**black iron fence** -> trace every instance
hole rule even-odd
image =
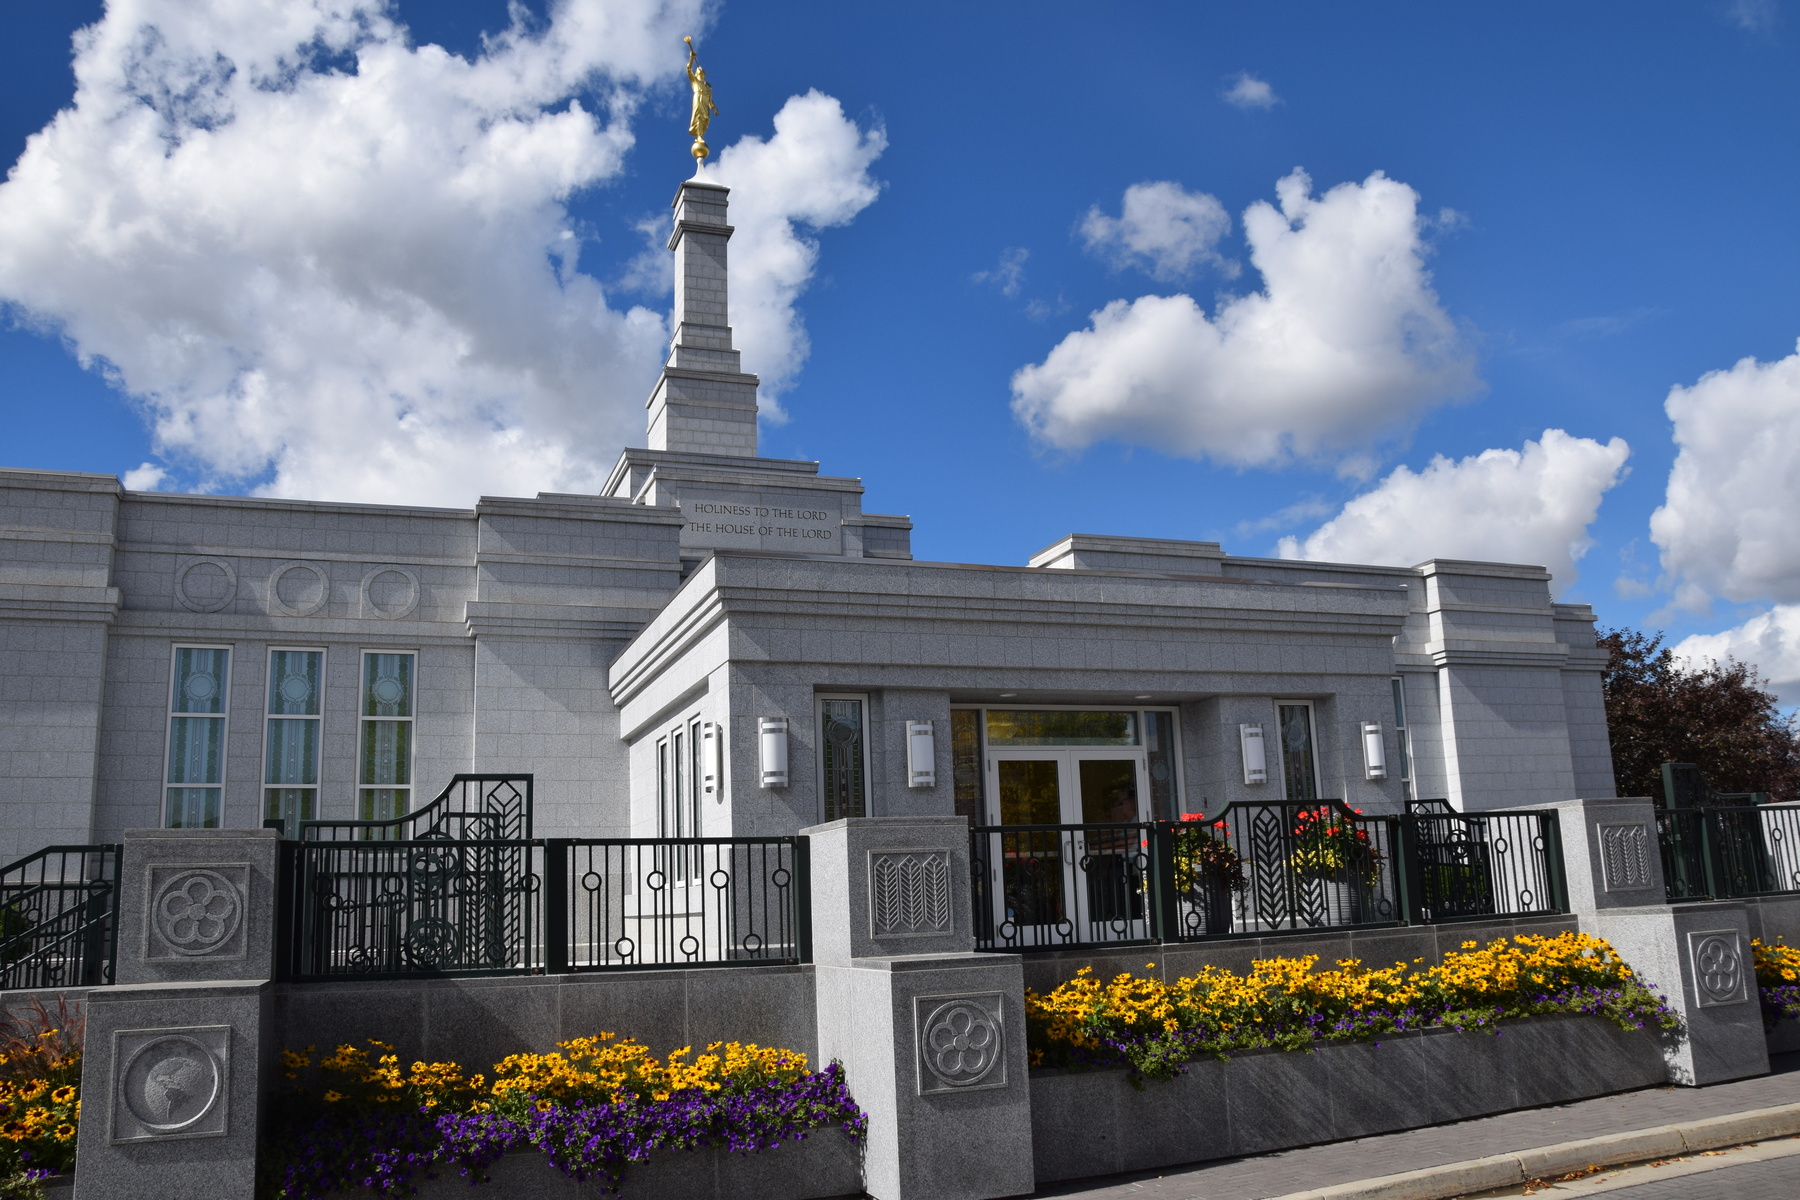
[[[425,973],[462,975],[527,973],[538,963],[542,844],[519,840],[462,840],[442,837],[407,840],[284,842],[282,846],[282,939],[277,951],[287,978],[391,977]]]
[[[1130,944],[1157,940],[1163,931],[1151,899],[1162,893],[1152,886],[1153,858],[1161,839],[1158,825],[1122,823],[1118,824],[978,826],[971,831],[971,873],[978,948],[992,950],[1044,949],[1096,944]]]
[[[441,836],[394,840],[380,836],[370,839],[283,842],[279,957],[284,978],[300,980],[571,972],[656,967],[794,963],[810,959],[807,840],[795,837],[762,839],[464,840]]]
[[[0,868],[0,990],[104,985],[112,982],[117,940],[116,909],[120,846],[119,845],[52,846]]]
[[[1667,897],[1670,902],[1791,894],[1800,894],[1800,804],[1733,804],[1699,808],[1662,808],[1657,811],[1658,841]]]
[[[974,827],[971,833],[971,863],[978,948],[993,950],[1029,950],[1192,941],[1216,937],[1567,912],[1557,814],[1551,812],[1459,814],[1444,804],[1421,806],[1402,816],[1367,816],[1334,801],[1234,804],[1215,816],[1173,823]]]
[[[1413,808],[1401,821],[1411,920],[1438,922],[1499,916],[1566,912],[1568,905],[1558,814],[1550,810],[1476,814],[1454,813],[1446,805],[1440,809]]]
[[[545,969],[553,972],[677,966],[710,966],[801,962],[810,959],[806,838],[615,839],[549,840],[545,844]]]
[[[534,775],[517,773],[498,774],[457,774],[432,802],[395,818],[358,820],[310,820],[298,822],[296,829],[284,829],[283,835],[310,842],[328,842],[384,840],[399,841],[440,838],[492,841],[531,840]],[[282,822],[272,821],[265,824],[279,826]]]

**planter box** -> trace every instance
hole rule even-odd
[[[626,1167],[618,1195],[624,1200],[810,1200],[863,1195],[862,1148],[836,1128],[812,1130],[804,1140],[740,1156],[717,1147],[688,1152],[660,1152]],[[471,1186],[455,1166],[439,1166],[436,1179],[416,1180],[418,1200],[600,1200],[605,1194],[598,1180],[576,1183],[550,1164],[536,1149],[508,1154],[489,1168],[490,1183]],[[360,1189],[335,1194],[345,1200],[366,1200],[368,1193]]]
[[[1123,1070],[1079,1073],[1040,1070],[1030,1077],[1035,1168],[1038,1183],[1157,1168],[1374,1135],[1662,1084],[1668,1079],[1662,1050],[1652,1031],[1624,1031],[1599,1017],[1551,1016],[1502,1023],[1500,1035],[1431,1030],[1388,1036],[1379,1043],[1329,1043],[1309,1052],[1261,1050],[1194,1062],[1171,1082],[1147,1080],[1135,1090]]]
[[[1767,1050],[1770,1055],[1800,1051],[1800,1020],[1784,1019],[1776,1023],[1775,1027],[1766,1033]]]

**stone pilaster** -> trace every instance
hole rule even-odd
[[[1606,939],[1683,1019],[1682,1036],[1664,1049],[1672,1082],[1694,1086],[1765,1074],[1769,1067],[1751,956],[1749,921],[1744,904],[1732,900],[1667,904],[1655,809],[1650,799],[1576,799],[1548,806],[1559,813],[1570,906],[1584,931]]]
[[[652,450],[691,452],[752,458],[757,454],[757,377],[742,371],[729,324],[727,245],[733,231],[727,220],[728,188],[696,177],[683,183],[673,203],[674,225],[668,244],[674,255],[674,334],[669,357],[648,402],[648,441]]]
[[[1030,1102],[1025,1049],[1022,964],[1018,956],[973,953],[967,823],[963,818],[860,818],[809,828],[819,1057],[843,1061],[853,1095],[870,1117],[864,1185],[875,1200],[978,1200],[1028,1193],[1034,1186]]]
[[[224,1200],[254,1197],[257,1141],[270,1057],[279,840],[273,830],[127,830],[119,878],[117,985],[89,993],[82,1079],[83,1112],[77,1149],[76,1200],[154,1200],[197,1192]]]

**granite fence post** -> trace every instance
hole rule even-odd
[[[1694,1086],[1765,1074],[1769,1067],[1751,955],[1749,918],[1744,904],[1734,901],[1700,901],[1671,904],[1667,901],[1654,805],[1648,798],[1571,800],[1547,806],[1559,812],[1571,910],[1577,915],[1582,930],[1606,939],[1682,1018],[1683,1036],[1665,1050],[1671,1082]]]
[[[974,1200],[1023,1194],[1034,1189],[1030,1098],[1025,1047],[1022,964],[1019,956],[973,952],[968,826],[964,818],[850,818],[802,830],[811,840],[813,949],[820,1058],[842,1060],[853,1096],[871,1118],[865,1161],[865,1188],[877,1200]]]
[[[279,835],[269,830],[127,830],[119,880],[117,985],[89,993],[82,1079],[83,1113],[77,1145],[76,1200],[160,1200],[197,1191],[224,1200],[254,1196],[257,1142],[273,1045],[271,1030]]]

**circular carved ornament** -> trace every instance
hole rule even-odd
[[[411,614],[417,607],[420,597],[420,584],[414,572],[397,567],[378,567],[365,574],[361,588],[364,615],[387,619],[398,619]]]
[[[1000,1060],[1002,1049],[1001,1031],[994,1017],[976,1002],[959,1000],[942,1004],[929,1015],[922,1029],[921,1048],[928,1071],[942,1084],[952,1087],[966,1087],[979,1084],[990,1075]]]
[[[157,1134],[176,1134],[193,1126],[210,1113],[221,1097],[224,1081],[221,1066],[213,1052],[193,1037],[173,1033],[141,1046],[127,1063],[121,1078],[121,1099],[130,1113],[145,1129]]]
[[[229,605],[236,596],[237,578],[235,567],[223,559],[204,558],[187,561],[178,565],[175,578],[175,597],[181,605],[191,611],[203,613],[217,612]]]
[[[317,564],[302,562],[280,563],[272,569],[268,578],[266,601],[270,613],[292,617],[310,616],[323,608],[329,597],[329,578],[325,569]]]
[[[173,951],[185,956],[202,956],[218,950],[236,933],[242,918],[243,902],[236,885],[215,871],[196,869],[175,875],[164,883],[153,902],[152,912],[158,934]]]
[[[1743,963],[1734,938],[1718,935],[1701,938],[1695,946],[1694,959],[1696,978],[1703,992],[1715,1002],[1728,1002],[1738,997],[1743,980]]]

